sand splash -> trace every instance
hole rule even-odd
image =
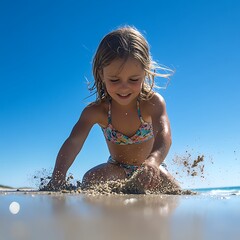
[[[205,165],[204,160],[205,162],[205,156],[202,154],[199,155],[195,157],[190,153],[187,150],[186,153],[183,155],[176,155],[173,160],[173,163],[180,167],[182,169],[179,169],[176,173],[176,175],[180,175],[183,173],[187,173],[188,176],[194,177],[199,176],[197,177],[205,178],[205,174],[204,169],[205,169]]]
[[[93,184],[87,186],[83,184],[78,180],[75,180],[72,174],[69,174],[64,184],[60,188],[56,189],[52,187],[48,184],[51,178],[51,173],[47,174],[47,171],[44,169],[42,173],[38,172],[38,177],[36,174],[33,178],[38,179],[40,191],[60,191],[63,193],[75,192],[76,193],[83,193],[93,195],[127,194],[157,194],[180,195],[193,195],[197,193],[188,190],[184,190],[177,187],[169,183],[169,184],[162,182],[158,188],[153,190],[145,190],[140,184],[136,184],[136,177],[140,170],[137,170],[130,179],[110,181],[101,182]],[[198,177],[205,178],[205,172],[204,174],[205,164],[205,156],[202,154],[195,155],[195,156],[188,151],[185,151],[185,154],[181,155],[176,155],[172,161],[174,165],[178,166],[178,171],[176,172],[177,178],[181,178],[184,174],[184,173],[193,178]]]
[[[82,193],[90,195],[114,195],[118,194],[122,195],[129,194],[157,194],[180,195],[194,195],[195,193],[191,191],[187,190],[183,190],[174,186],[171,184],[165,185],[167,184],[162,184],[158,189],[150,190],[144,190],[142,186],[138,184],[136,186],[136,177],[138,173],[138,169],[130,179],[110,181],[101,182],[93,184],[87,185],[82,184],[79,180],[74,180],[73,174],[69,174],[65,183],[61,187],[57,189],[52,187],[48,183],[51,178],[50,176],[44,176],[46,177],[41,176],[40,180],[39,191],[45,191],[54,192],[59,191],[62,193]],[[35,175],[34,178],[38,178]]]

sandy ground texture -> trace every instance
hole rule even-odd
[[[190,195],[145,195],[141,194],[135,195],[92,195],[80,193],[42,192],[31,190],[26,191],[22,190],[18,191],[11,189],[11,190],[0,190],[0,227],[1,239],[10,239],[14,240],[43,239],[59,240],[68,239],[92,239],[105,240],[112,239],[116,240],[121,239],[139,239],[190,240],[194,239],[198,240],[223,239],[235,240],[239,239],[240,233],[239,225],[240,219],[240,196],[234,196],[224,197],[220,196]]]

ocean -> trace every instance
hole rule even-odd
[[[228,187],[224,187],[200,188],[191,189],[191,190],[196,192],[200,194],[201,195],[205,195],[222,196],[240,196],[240,186],[232,186]]]

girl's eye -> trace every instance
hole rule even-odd
[[[130,79],[130,81],[135,82],[139,81],[139,79]]]
[[[119,79],[110,79],[110,82],[115,83],[119,81]]]

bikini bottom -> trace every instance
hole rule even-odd
[[[119,166],[124,170],[127,177],[128,178],[129,178],[133,175],[135,171],[141,167],[142,166],[137,166],[124,163],[121,163],[114,159],[110,156],[107,162],[107,163]],[[161,165],[159,166],[162,166],[166,171],[167,169],[167,165],[165,163],[161,163]]]

